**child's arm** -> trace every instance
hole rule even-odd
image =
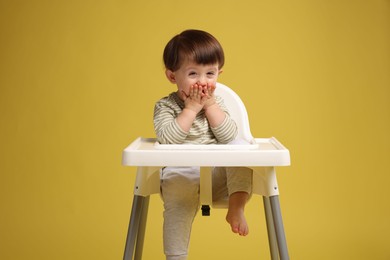
[[[169,97],[166,97],[157,102],[154,109],[154,127],[157,138],[159,143],[164,144],[178,144],[183,143],[187,135],[187,133],[182,130],[178,125],[176,121],[177,114],[180,110],[178,106],[176,109],[173,105],[174,104]]]
[[[196,84],[192,86],[191,85],[188,97],[184,92],[179,93],[184,101],[185,106],[182,112],[177,116],[176,121],[183,131],[188,132],[189,132],[192,125],[195,119],[197,114],[201,111],[204,105],[202,99],[203,94],[202,90],[203,89]]]
[[[204,108],[205,114],[208,120],[211,127],[215,128],[221,125],[225,119],[226,115],[225,113],[220,107],[215,100],[214,92],[216,87],[214,85],[212,86],[208,86],[203,90],[206,94],[206,100],[204,104]]]
[[[236,123],[232,119],[229,115],[227,108],[224,105],[222,99],[217,99],[214,95],[215,86],[208,86],[205,90],[206,96],[208,97],[204,105],[204,109],[208,120],[212,130],[219,143],[223,143],[225,144],[231,142],[237,135],[238,131]]]

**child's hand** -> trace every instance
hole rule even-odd
[[[215,98],[214,96],[214,92],[216,88],[216,86],[215,85],[211,85],[207,84],[207,85],[203,87],[203,91],[204,97],[203,96],[204,104],[204,109],[206,109],[211,106],[215,104],[216,104]]]
[[[189,109],[197,113],[198,113],[203,109],[204,103],[203,97],[204,97],[203,91],[203,87],[196,83],[195,85],[190,86],[189,94],[187,96],[183,90],[181,93],[181,98],[184,100],[185,108]]]

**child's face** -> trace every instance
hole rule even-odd
[[[189,91],[190,87],[196,83],[203,86],[215,86],[219,75],[222,71],[218,68],[218,64],[212,64],[204,65],[195,63],[192,61],[187,61],[182,64],[180,68],[174,72],[167,70],[166,74],[169,80],[177,85],[179,94],[183,92],[187,95],[189,95]]]

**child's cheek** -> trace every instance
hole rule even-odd
[[[181,86],[180,88],[179,86],[179,91],[182,92],[184,92],[187,96],[189,93],[189,87],[185,86]]]

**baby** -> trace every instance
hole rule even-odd
[[[235,122],[231,119],[222,99],[214,94],[218,77],[224,64],[224,52],[219,42],[209,33],[198,30],[186,30],[172,38],[165,47],[163,56],[166,76],[171,83],[176,84],[178,90],[157,101],[154,111],[154,126],[158,141],[164,144],[227,144],[233,141],[237,134],[237,127]],[[177,167],[164,167],[161,172],[161,188],[164,205],[164,225],[163,229],[164,251],[167,260],[183,260],[187,259],[192,223],[199,208],[199,189],[200,171],[199,167]],[[215,167],[213,171],[213,201],[228,198],[228,210],[226,218],[233,232],[245,237],[249,231],[244,212],[245,206],[252,192],[252,170],[244,167]]]

